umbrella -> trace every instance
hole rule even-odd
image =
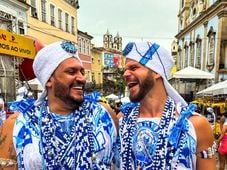
[[[214,95],[227,94],[227,80],[220,82],[209,87],[203,90],[198,92],[197,94],[199,95],[203,94],[201,95]]]
[[[36,90],[41,91],[43,90],[43,88],[41,84],[37,78],[35,78],[33,79],[28,81],[28,83],[32,90]]]
[[[209,73],[201,70],[199,69],[194,68],[194,67],[189,66],[173,74],[173,78],[191,79],[212,79],[214,78],[214,74]]]
[[[120,99],[123,105],[124,104],[131,102],[130,101],[129,97],[124,97]]]
[[[105,97],[107,99],[115,100],[119,98],[119,97],[114,94],[111,94]]]

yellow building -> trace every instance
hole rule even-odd
[[[23,85],[22,81],[26,81],[30,79],[24,73],[32,74],[32,62],[25,62],[34,58],[37,48],[34,49],[34,44],[32,40],[23,35],[29,35],[38,39],[42,44],[47,44],[64,39],[70,40],[77,43],[77,18],[78,0],[21,0],[19,1],[15,0],[0,0],[0,29],[1,37],[0,59],[1,61],[0,66],[0,70],[3,70],[0,75],[0,95],[4,100],[5,102],[12,101],[16,99],[17,90]],[[26,72],[22,71],[24,67],[26,66]],[[27,82],[25,85],[28,86]],[[22,65],[26,63],[26,65]]]
[[[95,82],[96,86],[96,88],[104,90],[103,88],[104,79],[107,80],[107,79],[114,80],[113,74],[117,74],[114,71],[116,68],[123,69],[125,61],[125,59],[126,58],[122,57],[121,51],[115,49],[111,49],[100,47],[94,47],[91,49],[92,63],[92,81]]]
[[[70,40],[77,43],[77,9],[79,8],[78,4],[78,0],[28,0],[28,5],[29,3],[31,7],[28,11],[28,20],[27,24],[28,28],[28,32],[27,34],[35,37],[41,41],[42,43],[47,44],[64,39],[69,40]]]
[[[94,47],[91,50],[92,62],[92,66],[91,64],[92,70],[92,81],[95,82],[96,86],[96,88],[101,89],[102,89],[103,83],[103,76],[102,71],[103,67],[102,63],[103,63],[102,59],[102,55],[103,51],[102,48],[98,48]]]

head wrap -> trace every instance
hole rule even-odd
[[[208,106],[207,110],[209,113],[213,113],[214,112],[213,108],[209,107]]]
[[[44,89],[41,95],[36,102],[36,106],[37,105],[47,96],[46,84],[49,79],[55,70],[60,64],[60,63],[69,58],[74,57],[78,59],[81,63],[81,61],[79,57],[77,48],[73,42],[69,41],[60,41],[48,45],[41,49],[37,54],[34,60],[33,65],[33,69],[35,74],[37,78],[40,82]]]
[[[168,95],[173,98],[174,101],[182,106],[187,106],[187,104],[184,99],[180,96],[178,92],[172,87],[168,81],[170,77],[170,73],[174,63],[173,59],[170,53],[166,49],[159,45],[155,43],[147,42],[132,42],[128,43],[123,51],[123,55],[128,59],[132,59],[136,61],[154,71],[162,76],[165,88]]]

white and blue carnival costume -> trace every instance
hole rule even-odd
[[[36,106],[28,101],[23,100],[19,106],[21,114],[17,119],[13,130],[14,143],[16,150],[19,169],[66,169],[109,169],[112,162],[113,155],[116,144],[117,131],[113,121],[112,121],[111,117],[104,107],[96,102],[86,100],[79,109],[67,116],[61,116],[50,112],[47,104],[47,100],[44,100],[42,104],[38,106]]]
[[[131,103],[127,104],[121,108],[121,111],[124,115],[120,125],[119,135],[120,137],[120,162],[122,170],[144,169],[153,170],[191,170],[196,168],[196,151],[197,141],[195,129],[192,124],[188,119],[193,113],[195,109],[195,105],[186,106],[188,105],[184,100],[168,82],[170,72],[174,64],[173,58],[167,50],[155,43],[145,42],[137,43],[131,42],[133,43],[128,43],[123,52],[123,54],[127,59],[131,59],[136,61],[155,72],[161,75],[166,92],[168,96],[165,105],[162,115],[162,117],[146,118],[139,118],[140,103]]]
[[[13,141],[17,156],[18,168],[22,170],[31,170],[79,170],[92,169],[96,170],[105,169],[110,169],[117,137],[117,131],[114,123],[110,115],[104,107],[90,97],[85,97],[85,101],[73,112],[66,116],[63,116],[56,113],[52,113],[49,108],[48,103],[46,84],[49,79],[61,62],[69,58],[74,57],[78,59],[81,63],[75,44],[69,41],[62,41],[48,45],[38,52],[33,63],[33,68],[34,72],[44,89],[44,90],[40,96],[35,102],[31,100],[23,100],[19,103],[17,103],[17,110],[21,112],[16,121],[13,132]]]
[[[130,103],[124,106],[121,111],[124,115],[122,122],[120,126],[120,134],[121,144],[120,149],[121,165],[121,169],[135,169],[139,167],[143,169],[156,170],[171,170],[175,169],[182,170],[186,170],[195,169],[196,159],[196,137],[195,130],[192,124],[188,119],[192,114],[195,108],[195,105],[191,105],[182,109],[180,117],[176,117],[175,107],[174,101],[169,97],[166,102],[164,110],[161,118],[138,118],[139,110],[140,105],[135,103]]]

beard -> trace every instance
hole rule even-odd
[[[75,82],[70,86],[69,87],[65,85],[56,79],[55,80],[55,85],[54,89],[55,97],[59,98],[61,100],[67,105],[75,110],[76,109],[83,103],[84,99],[83,97],[79,99],[73,98],[75,97],[70,96],[69,91],[70,93],[70,88],[71,88],[76,85],[81,85],[81,83]]]
[[[151,77],[151,72],[149,71],[144,79],[139,84],[139,91],[138,93],[134,95],[130,93],[129,99],[130,97],[131,102],[140,102],[153,87],[154,85],[154,80],[152,76]]]

